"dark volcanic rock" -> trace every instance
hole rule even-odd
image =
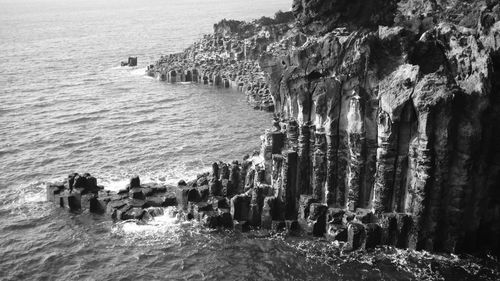
[[[136,176],[132,178],[131,177],[129,187],[132,188],[134,188],[141,187],[140,178],[137,176]]]
[[[231,206],[231,214],[233,218],[233,220],[244,221],[249,221],[250,203],[251,197],[245,194],[241,194],[243,195],[237,195],[232,198],[230,208]]]
[[[129,195],[131,199],[145,199],[146,197],[146,196],[143,191],[143,189],[139,187],[134,187],[136,188],[131,188],[129,192]]]
[[[299,24],[309,32],[322,34],[331,30],[336,27],[348,26],[352,28],[373,27],[380,25],[392,25],[396,13],[398,0],[331,0],[327,1],[323,0],[294,0],[292,8],[294,14]]]
[[[351,212],[345,219],[366,224],[381,223],[383,240],[388,239],[389,243],[411,248],[455,252],[490,249],[500,250],[500,239],[481,240],[477,237],[500,237],[500,215],[495,211],[500,203],[499,194],[496,190],[500,177],[499,153],[493,144],[500,141],[497,133],[500,103],[495,96],[500,65],[498,39],[500,32],[499,1],[430,1],[416,0],[388,1],[296,0],[293,9],[300,29],[287,34],[260,59],[260,65],[266,73],[275,105],[275,114],[282,118],[281,124],[287,125],[285,144],[298,152],[299,171],[297,181],[299,222],[304,219],[312,196],[321,203]],[[382,215],[391,212],[406,214],[387,221]],[[361,228],[356,225],[351,228],[355,238]],[[332,231],[346,226],[331,225]]]
[[[364,249],[366,245],[366,230],[364,225],[363,224],[355,223],[350,223],[348,227],[348,249],[351,250]]]
[[[347,250],[373,248],[381,244],[404,248],[461,253],[500,253],[500,147],[500,97],[500,1],[352,0],[294,0],[293,11],[296,21],[291,23],[288,13],[272,19],[265,18],[249,23],[225,20],[214,26],[214,32],[180,53],[164,56],[148,69],[149,74],[170,82],[198,82],[220,87],[233,86],[244,92],[248,101],[256,108],[274,110],[273,128],[264,133],[260,150],[238,162],[213,164],[211,173],[202,174],[187,183],[181,180],[177,187],[161,189],[140,184],[139,179],[132,179],[128,189],[118,194],[103,194],[92,175],[69,174],[66,185],[47,185],[47,199],[74,211],[89,208],[95,213],[104,210],[114,218],[141,218],[141,210],[150,206],[178,205],[182,216],[200,220],[210,227],[223,227],[243,231],[250,227],[290,231],[299,229],[309,234],[347,242]]]

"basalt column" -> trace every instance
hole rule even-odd
[[[177,74],[175,70],[173,70],[169,72],[167,81],[173,83],[175,83],[177,80]]]
[[[398,133],[397,152],[395,167],[394,187],[392,195],[392,211],[397,212],[405,212],[405,203],[408,191],[408,185],[412,180],[411,175],[409,168],[410,164],[409,157],[410,143],[414,144],[417,137],[417,119],[414,107],[412,102],[408,102],[405,106],[401,115]],[[412,161],[412,169],[416,162]],[[439,195],[438,190],[435,195]]]
[[[457,151],[450,156],[449,176],[448,181],[443,190],[442,215],[441,224],[438,234],[439,236],[437,248],[440,250],[451,251],[460,251],[464,242],[464,230],[478,222],[471,221],[467,221],[469,214],[464,213],[468,204],[473,205],[472,199],[479,195],[477,190],[472,190],[478,188],[473,185],[472,180],[476,175],[473,174],[472,168],[477,160],[480,146],[479,141],[480,133],[482,128],[479,122],[480,111],[476,101],[471,98],[467,97],[465,93],[457,93],[454,108],[455,114],[451,131],[452,135],[452,151]]]
[[[419,238],[417,235],[410,236],[409,247],[414,249],[423,247],[420,242],[426,241],[423,239],[429,234],[425,233],[418,233],[422,231],[421,226],[422,226],[425,209],[424,200],[426,196],[426,191],[429,187],[431,164],[431,152],[429,148],[429,135],[431,123],[429,119],[429,113],[420,111],[418,115],[418,138],[414,141],[410,143],[410,157],[412,162],[416,163],[415,169],[413,170],[412,181],[409,187],[406,208],[406,212],[415,215],[414,224],[417,228],[415,231],[419,234]]]
[[[390,212],[391,210],[392,191],[394,180],[394,168],[396,157],[396,126],[391,120],[389,114],[380,110],[378,118],[378,139],[377,160],[376,177],[374,189],[373,208],[378,213]]]
[[[438,228],[440,221],[441,212],[443,204],[443,190],[446,189],[449,171],[450,151],[450,146],[451,142],[450,137],[450,132],[452,116],[452,111],[451,102],[436,109],[436,111],[433,115],[434,128],[432,137],[433,141],[432,147],[434,156],[433,178],[431,192],[429,192],[426,207],[428,210],[425,215],[425,219],[423,227],[425,231],[421,244],[422,248],[429,251],[436,250],[436,244],[439,244],[438,239]],[[410,136],[410,143],[417,138],[417,127],[416,120],[412,121]],[[411,175],[409,169],[406,174]],[[416,117],[414,111],[412,117]],[[404,206],[406,202],[400,202]],[[407,114],[402,116],[409,116]]]
[[[360,194],[362,178],[362,169],[364,160],[362,153],[362,148],[364,140],[364,125],[360,105],[360,99],[359,95],[356,95],[350,99],[349,110],[347,113],[347,125],[348,143],[350,159],[348,169],[348,185],[347,207],[350,211],[354,211],[359,206],[360,200]]]
[[[192,72],[192,81],[195,82],[199,82],[199,73],[197,69],[193,69]]]
[[[297,122],[294,120],[288,120],[288,125],[286,129],[286,138],[288,142],[287,145],[289,149],[297,151],[298,147],[298,143],[299,129]]]
[[[297,183],[298,161],[297,152],[293,151],[286,151],[283,155],[283,167],[282,171],[283,173],[282,177],[283,181],[282,184],[282,188],[284,191],[284,198],[285,202],[284,206],[285,218],[287,220],[291,220],[296,219],[297,215],[298,207],[298,202],[299,196],[297,188]]]
[[[327,173],[326,160],[327,149],[326,140],[326,135],[323,128],[319,128],[315,133],[315,139],[313,158],[313,193],[312,191],[313,198],[319,202],[326,202],[326,193],[325,189],[326,185],[326,171]]]
[[[337,164],[337,177],[336,181],[337,189],[337,205],[341,208],[345,208],[347,203],[348,187],[349,163],[349,156],[350,158],[349,149],[347,127],[347,112],[349,108],[349,98],[344,98],[345,94],[341,97],[342,101],[341,105],[341,111],[339,115],[338,143],[337,156],[336,160]]]
[[[265,134],[261,136],[261,142],[262,140],[261,149],[261,156],[264,160],[264,167],[265,177],[264,179],[265,183],[269,184],[271,183],[272,167],[272,157],[273,151],[272,153],[273,148],[272,141],[272,133],[268,130],[266,130]]]
[[[364,150],[365,156],[365,160],[363,166],[364,170],[363,174],[364,178],[362,187],[360,191],[360,208],[371,208],[375,179],[377,160],[377,114],[379,107],[379,103],[378,99],[372,99],[367,101],[366,100],[364,111],[364,128],[365,146]]]
[[[309,161],[308,171],[307,171],[310,176],[309,177],[309,187],[307,195],[308,194],[313,194],[314,178],[314,171],[313,167],[314,163],[314,157],[316,138],[315,136],[316,132],[316,126],[314,125],[310,125],[309,128],[309,153],[308,157]]]
[[[247,155],[243,160],[242,164],[241,165],[239,176],[239,181],[237,191],[238,194],[241,193],[245,192],[246,190],[245,188],[247,180],[247,175],[248,171],[252,164],[253,163],[249,160],[249,156]]]
[[[285,198],[282,198],[283,193],[282,188],[282,178],[283,156],[279,154],[276,154],[272,155],[272,176],[271,183],[273,190],[273,195],[283,202]]]
[[[330,129],[325,134],[327,146],[327,150],[326,156],[327,166],[326,189],[327,189],[326,202],[328,206],[337,206],[337,161],[338,139],[338,124],[337,120],[331,121],[330,125]]]
[[[309,150],[310,130],[308,124],[304,124],[299,127],[298,146],[299,168],[299,175],[298,182],[299,194],[310,194],[310,176],[309,172],[310,167],[309,154]]]
[[[231,166],[229,180],[230,178],[230,189],[228,189],[228,196],[230,196],[235,195],[239,193],[240,175],[240,167],[238,161],[234,161]]]
[[[186,82],[190,82],[193,81],[193,76],[191,71],[189,70],[187,70],[185,76],[185,80]]]

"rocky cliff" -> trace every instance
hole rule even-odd
[[[201,82],[218,86],[234,85],[241,89],[261,108],[274,109],[276,118],[272,128],[263,134],[261,150],[239,162],[213,164],[212,170],[187,183],[182,181],[176,186],[141,185],[139,179],[133,179],[127,188],[117,193],[102,190],[91,175],[70,175],[66,184],[48,185],[48,199],[73,210],[88,209],[92,212],[109,214],[113,219],[147,219],[159,212],[156,208],[176,205],[181,218],[200,220],[210,227],[224,227],[244,231],[251,229],[285,230],[294,235],[302,233],[338,241],[345,250],[363,249],[383,245],[431,251],[500,253],[500,147],[500,49],[500,1],[416,0],[295,0],[293,4],[294,22],[284,13],[252,23],[224,20],[214,26],[214,32],[180,53],[163,57],[148,69],[149,74],[171,82]]]
[[[412,248],[455,252],[481,250],[500,250],[500,151],[497,146],[500,142],[500,55],[500,6],[497,1],[443,1],[404,0],[400,1],[336,0],[294,0],[293,7],[298,26],[261,58],[260,66],[266,72],[277,114],[281,119],[280,131],[286,135],[284,155],[297,152],[298,174],[295,188],[299,194],[311,196],[307,200],[349,212],[373,212],[375,218],[369,221],[388,226],[386,240]],[[400,241],[391,232],[410,232],[407,239]],[[339,227],[331,218],[330,232]]]
[[[213,34],[208,34],[187,48],[183,52],[170,54],[162,57],[156,63],[149,66],[147,70],[147,74],[160,80],[172,83],[181,82],[192,82],[221,87],[234,87],[245,94],[249,103],[256,109],[273,111],[274,107],[266,80],[257,60],[262,53],[266,52],[267,46],[280,40],[294,23],[293,13],[277,11],[274,18],[265,17],[249,22],[225,19],[215,24]]]

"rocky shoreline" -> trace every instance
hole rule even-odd
[[[250,23],[232,20],[223,20],[214,25],[214,33],[205,35],[202,39],[196,42],[180,53],[176,53],[163,56],[153,64],[148,66],[146,74],[159,80],[171,83],[182,82],[189,82],[225,88],[234,88],[244,93],[249,103],[256,109],[274,112],[274,105],[266,77],[259,64],[258,59],[266,50],[268,46],[279,41],[293,25],[293,17],[291,13],[278,12],[274,19],[268,18],[263,18]]]
[[[412,249],[458,253],[500,253],[500,151],[496,145],[500,140],[500,100],[497,93],[500,89],[500,4],[496,1],[426,1],[420,0],[380,1],[303,1],[295,0],[293,7],[294,21],[282,23],[276,18],[269,25],[263,21],[251,23],[224,21],[214,26],[214,35],[208,35],[181,53],[165,56],[148,68],[148,74],[168,82],[192,82],[241,89],[255,108],[275,111],[276,118],[272,128],[263,134],[261,152],[232,163],[214,163],[211,171],[188,183],[182,181],[176,186],[141,185],[138,178],[132,179],[128,188],[115,194],[101,189],[90,175],[71,175],[66,184],[48,185],[48,199],[76,211],[84,209],[109,214],[112,218],[145,220],[160,213],[158,207],[177,206],[181,217],[203,221],[207,227],[221,227],[244,231],[254,228],[284,230],[291,234],[304,234],[339,241],[349,250],[366,249],[386,245]]]

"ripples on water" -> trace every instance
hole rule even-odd
[[[145,66],[166,53],[180,51],[205,33],[211,32],[213,23],[223,18],[251,19],[263,15],[270,15],[278,9],[288,9],[290,4],[284,0],[267,3],[263,1],[187,1],[156,0],[146,2],[134,0],[113,1],[77,0],[69,2],[60,0],[0,0],[0,50],[3,54],[0,69],[0,162],[1,167],[0,188],[15,186],[36,180],[42,181],[74,171],[87,171],[108,182],[122,179],[134,173],[153,178],[164,178],[172,182],[195,174],[215,160],[232,161],[257,148],[262,129],[270,125],[270,114],[254,111],[245,104],[243,95],[234,91],[187,84],[168,85],[144,76]],[[121,60],[126,60],[129,55],[137,55],[140,59],[138,68],[123,68],[119,66]]]
[[[169,212],[145,225],[129,222],[114,224],[102,216],[87,214],[73,214],[57,209],[45,202],[44,183],[59,180],[72,171],[93,173],[109,190],[123,188],[131,174],[139,174],[144,181],[174,182],[180,178],[188,178],[205,169],[215,160],[231,161],[259,147],[259,136],[270,123],[271,114],[255,111],[245,104],[243,95],[234,91],[187,84],[168,85],[143,76],[145,66],[163,53],[179,51],[203,34],[211,31],[213,23],[225,17],[247,19],[268,15],[291,6],[290,1],[208,1],[126,0],[122,1],[0,0],[0,50],[2,54],[0,75],[0,280],[251,280],[400,279],[415,280],[418,272],[450,272],[447,276],[469,278],[489,275],[472,271],[480,263],[472,259],[458,260],[454,257],[431,256],[418,259],[411,252],[387,250],[360,256],[340,256],[335,245],[279,236],[244,235],[203,229],[194,223],[176,220]],[[139,55],[139,68],[123,68],[116,66],[130,55]]]

